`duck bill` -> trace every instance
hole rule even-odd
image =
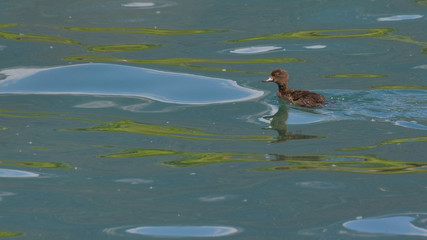
[[[275,80],[271,77],[268,78],[262,81],[263,82],[272,82]]]

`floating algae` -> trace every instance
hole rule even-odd
[[[26,234],[24,233],[16,232],[12,232],[0,231],[0,238],[13,237],[23,236]]]
[[[395,139],[391,139],[385,140],[380,143],[375,145],[363,146],[359,147],[343,148],[338,149],[336,150],[343,151],[348,151],[367,150],[377,148],[385,145],[394,144],[406,143],[417,142],[427,142],[427,137],[425,136],[420,136],[420,137],[400,138]]]
[[[159,44],[117,44],[113,45],[102,45],[90,46],[86,47],[86,50],[90,51],[103,52],[115,52],[134,51],[139,51],[144,50],[161,47],[161,45]]]
[[[66,169],[71,169],[71,168],[68,164],[60,162],[44,162],[28,161],[24,161],[6,160],[0,160],[0,166],[10,166],[23,167],[42,168],[47,168]]]
[[[105,124],[87,128],[71,129],[74,131],[96,131],[119,132],[135,133],[140,134],[171,137],[184,139],[201,140],[231,141],[270,141],[274,140],[274,136],[264,135],[234,135],[212,134],[204,132],[198,129],[192,128],[181,127],[173,126],[166,126],[150,124],[140,123],[129,120],[123,120],[121,121],[117,121],[105,122]]]
[[[23,41],[38,42],[60,43],[63,44],[80,44],[79,42],[69,39],[51,36],[42,35],[30,34],[19,33],[9,32],[0,31],[0,37],[9,40]]]
[[[427,163],[421,162],[417,162],[395,161],[368,155],[297,155],[271,154],[232,153],[226,152],[216,152],[202,153],[178,151],[163,149],[129,149],[119,153],[111,154],[100,156],[107,158],[121,158],[142,157],[183,155],[185,156],[172,160],[160,162],[161,165],[176,167],[194,167],[217,163],[232,162],[247,162],[251,161],[264,162],[283,162],[288,165],[282,166],[278,166],[253,169],[257,171],[290,171],[305,170],[328,171],[333,171],[357,173],[380,174],[394,174],[403,173],[426,172]]]
[[[138,28],[116,27],[57,27],[60,29],[75,31],[97,32],[118,33],[125,33],[140,34],[163,35],[175,35],[196,34],[217,33],[228,32],[228,30],[217,30],[201,29],[197,30],[185,29],[168,29],[146,28]]]
[[[149,64],[172,65],[183,65],[195,63],[214,63],[237,64],[246,64],[269,63],[280,63],[299,62],[303,62],[303,60],[295,58],[274,58],[236,59],[214,59],[192,58],[178,58],[156,59],[140,59],[120,58],[116,57],[96,56],[70,56],[62,59],[66,61],[70,61],[105,62],[110,62],[133,63]]]
[[[286,39],[316,39],[339,38],[343,38],[366,37],[379,37],[384,36],[388,33],[394,31],[393,29],[389,28],[379,28],[377,29],[343,29],[321,30],[307,30],[287,32],[281,33],[264,35],[256,37],[239,39],[235,40],[230,40],[230,42],[252,41],[261,40]]]
[[[201,70],[216,71],[243,72],[242,73],[260,74],[260,72],[247,71],[231,69],[230,68],[201,66],[193,65],[200,63],[209,63],[232,64],[258,64],[281,63],[300,62],[304,62],[304,60],[296,58],[268,58],[246,59],[214,59],[192,58],[178,58],[156,59],[138,59],[124,58],[101,56],[85,55],[87,56],[70,56],[62,58],[65,61],[73,61],[96,62],[105,62],[128,63],[146,64],[163,65],[167,65],[178,66]],[[267,73],[262,72],[263,75]]]

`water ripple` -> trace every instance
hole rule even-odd
[[[365,120],[373,122],[386,122],[394,125],[412,129],[427,130],[426,120],[427,118],[427,90],[421,89],[377,89],[379,90],[362,91],[340,90],[328,90],[318,91],[327,97],[329,101],[323,108],[313,109],[302,108],[297,106],[292,106],[288,111],[286,118],[286,124],[307,124],[320,122],[346,120]],[[272,110],[271,115],[282,107],[277,101],[277,96],[273,99],[267,100],[267,104]]]

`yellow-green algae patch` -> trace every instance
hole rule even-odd
[[[415,142],[427,142],[427,137],[425,136],[421,136],[419,137],[401,138],[384,140],[378,144],[374,145],[364,146],[359,147],[343,148],[338,149],[336,150],[343,151],[348,151],[367,150],[377,148],[381,146],[392,144],[408,143]]]
[[[102,45],[90,46],[86,47],[86,50],[90,51],[103,52],[115,52],[134,51],[139,51],[144,50],[161,47],[161,44],[116,44],[114,45]]]
[[[286,160],[287,166],[278,166],[254,169],[260,171],[280,171],[287,170],[285,171],[307,170],[332,171],[358,173],[373,174],[390,174],[413,173],[427,173],[427,162],[415,162],[397,161],[379,158],[375,156],[365,155],[301,155],[307,157],[319,157],[321,160],[308,160],[292,159],[292,156]],[[351,159],[349,160],[340,160],[342,159]]]
[[[412,89],[427,90],[427,86],[418,86],[402,85],[382,85],[380,86],[374,86],[371,88],[376,89]]]
[[[94,56],[70,56],[62,59],[68,61],[72,61],[105,62],[120,62],[133,63],[150,64],[173,65],[184,65],[194,63],[215,63],[238,64],[246,64],[269,63],[281,63],[298,62],[302,62],[303,60],[295,58],[275,58],[253,59],[214,59],[192,58],[178,58],[156,59],[140,59],[120,58],[116,57]]]
[[[210,67],[204,66],[199,66],[187,64],[184,65],[184,66],[189,68],[201,70],[212,71],[229,72],[233,72],[249,74],[269,74],[269,72],[265,72],[251,71],[235,69],[225,68]]]
[[[168,155],[184,155],[188,154],[188,153],[180,151],[169,150],[165,149],[128,149],[120,153],[117,153],[105,155],[100,156],[100,157],[111,158],[122,158],[141,157],[157,156]]]
[[[65,44],[79,44],[79,42],[69,39],[51,36],[42,35],[30,34],[19,33],[9,32],[0,31],[0,37],[9,40],[21,41],[40,42],[58,43]]]
[[[387,34],[378,38],[380,39],[394,41],[402,42],[417,45],[423,47],[422,51],[423,55],[427,53],[427,42],[418,41],[413,39],[411,36],[407,36],[391,34]]]
[[[190,152],[178,151],[163,149],[129,149],[120,153],[110,154],[101,156],[99,157],[112,158],[120,158],[143,157],[157,156],[172,155],[186,155],[184,157],[169,161],[165,161],[160,163],[162,165],[174,167],[193,167],[206,165],[216,163],[226,162],[245,161],[262,161],[262,157],[265,155],[257,154],[235,153],[202,153]]]
[[[44,168],[66,169],[71,169],[71,165],[70,167],[68,164],[60,162],[41,162],[25,161],[5,160],[0,160],[0,166],[10,166],[25,167]]]
[[[139,28],[117,27],[60,27],[58,28],[67,30],[76,31],[97,32],[118,33],[125,33],[140,34],[163,35],[176,35],[195,34],[218,33],[224,32],[228,32],[228,30],[218,30],[200,29],[196,30],[186,29],[167,29],[145,28]]]
[[[322,30],[309,30],[295,31],[273,34],[264,35],[256,37],[239,39],[235,40],[230,40],[230,42],[252,41],[261,40],[286,39],[313,39],[336,38],[341,38],[364,37],[379,37],[384,36],[388,33],[394,31],[393,29],[389,28],[378,28],[376,29],[344,29]]]
[[[123,132],[150,135],[162,136],[186,139],[203,140],[232,141],[274,141],[276,137],[269,135],[230,135],[212,134],[204,132],[199,129],[175,126],[166,126],[134,122],[134,121],[126,119],[122,119],[119,121],[107,121],[90,119],[74,117],[70,117],[63,114],[52,114],[26,111],[8,110],[4,110],[0,109],[0,116],[26,118],[54,118],[101,123],[101,125],[85,128],[72,129],[69,131],[95,131],[118,132]],[[88,116],[99,117],[109,117],[107,116],[101,116],[89,114],[84,114]]]
[[[87,128],[82,128],[72,129],[72,131],[96,131],[119,132],[135,133],[140,134],[149,135],[162,136],[186,139],[201,140],[233,141],[270,141],[274,140],[274,136],[264,135],[230,135],[214,134],[206,133],[198,129],[192,128],[181,127],[173,126],[166,126],[150,124],[140,123],[125,119],[126,120],[118,121],[105,122],[105,124]]]
[[[386,77],[389,75],[373,74],[338,74],[334,75],[328,75],[324,77],[326,78],[379,78]]]
[[[49,148],[34,146],[29,147],[34,150],[43,151],[49,151],[50,149]]]
[[[7,28],[12,27],[19,26],[19,24],[0,24],[0,28]]]
[[[424,5],[427,5],[427,0],[414,0],[416,3]]]
[[[173,160],[165,161],[158,163],[161,165],[173,167],[194,167],[217,163],[242,161],[243,162],[253,161],[264,162],[283,162],[288,165],[282,166],[277,166],[254,169],[258,171],[281,171],[286,170],[290,171],[301,170],[310,170],[333,171],[360,173],[383,174],[411,173],[416,172],[427,172],[427,163],[419,162],[393,161],[394,160],[381,159],[375,156],[365,155],[295,155],[273,154],[262,154],[240,153],[218,152],[202,153],[178,151],[163,149],[130,149],[119,153],[104,155],[100,157],[113,158],[150,157],[154,156],[175,155],[186,155]]]
[[[14,237],[23,236],[26,234],[24,233],[16,232],[12,232],[0,231],[0,238],[7,237]]]
[[[38,112],[28,111],[14,110],[0,109],[0,116],[8,117],[27,118],[49,118],[64,119],[81,121],[94,122],[104,122],[106,121],[78,117],[66,116],[69,114],[65,113],[58,113]],[[88,116],[104,118],[111,118],[118,119],[114,117],[113,117],[97,115],[93,114],[82,114],[80,115]]]

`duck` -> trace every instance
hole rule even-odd
[[[279,68],[273,70],[268,78],[261,82],[275,82],[278,86],[277,96],[290,102],[295,105],[312,108],[315,107],[322,107],[325,102],[327,102],[326,98],[322,95],[318,93],[306,90],[297,90],[291,89],[287,87],[289,80],[289,75],[287,71]]]

